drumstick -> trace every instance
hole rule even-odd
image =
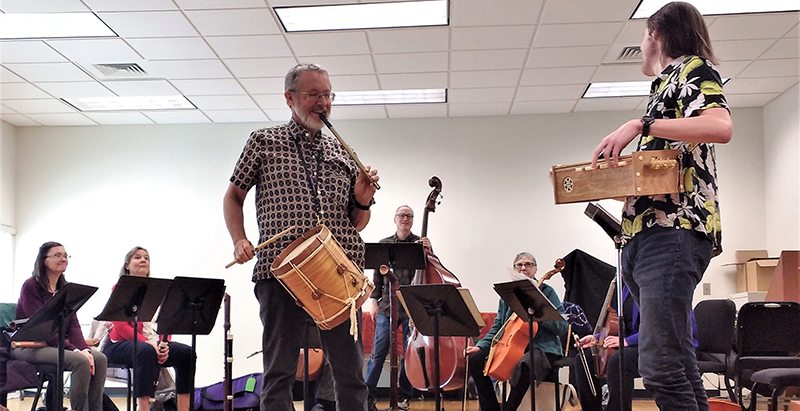
[[[296,228],[294,225],[258,245],[253,251],[255,252],[260,250]],[[226,269],[232,266],[238,262],[233,261],[225,266]]]

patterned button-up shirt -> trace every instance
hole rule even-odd
[[[256,186],[255,204],[260,237],[259,244],[293,225],[298,227],[290,233],[257,252],[258,259],[253,272],[253,281],[271,277],[270,266],[275,258],[296,239],[308,230],[320,224],[325,225],[333,234],[355,265],[363,270],[364,258],[364,243],[349,217],[355,205],[354,190],[357,172],[357,166],[337,140],[320,132],[310,141],[305,129],[292,120],[287,124],[254,131],[246,143],[230,179],[233,184],[246,191]]]
[[[627,198],[623,213],[623,232],[628,239],[645,229],[656,226],[694,230],[708,237],[714,244],[713,256],[721,253],[721,227],[718,194],[716,163],[714,145],[710,143],[691,143],[649,136],[640,138],[637,150],[681,150],[683,193]],[[722,81],[717,71],[711,63],[699,56],[684,56],[677,59],[664,69],[652,83],[647,114],[657,119],[672,118],[685,118],[699,115],[702,110],[718,107],[728,109],[722,88]]]

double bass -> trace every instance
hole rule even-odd
[[[598,335],[598,345],[591,348],[595,359],[596,373],[597,378],[605,378],[609,360],[612,355],[616,352],[617,348],[604,348],[602,342],[609,336],[615,336],[619,335],[618,318],[617,311],[610,305],[615,291],[616,278],[613,278],[611,282],[603,305],[603,309],[600,314],[594,331],[594,335]]]
[[[422,335],[417,329],[413,329],[405,354],[405,368],[408,380],[415,389],[422,391],[434,390],[434,366],[436,359],[434,355],[434,338]],[[446,391],[464,387],[466,379],[466,365],[465,350],[469,340],[465,337],[439,337],[439,356],[440,376],[438,384],[439,388]],[[450,284],[460,287],[460,282],[456,276],[444,267],[440,261],[430,250],[426,250],[426,267],[422,275],[418,274],[413,283],[417,285],[424,284]],[[427,199],[423,217],[421,236],[426,237],[429,212],[434,212],[442,187],[441,181],[438,177],[434,176],[429,179],[429,186],[433,188]]]

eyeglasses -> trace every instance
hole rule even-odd
[[[71,257],[70,255],[58,253],[56,254],[45,256],[48,258],[54,258],[57,260],[65,259],[69,260]]]
[[[535,263],[529,262],[526,262],[522,263],[518,263],[514,264],[514,267],[518,269],[525,268],[535,267],[536,265]]]
[[[414,216],[411,214],[396,214],[396,218],[397,217],[400,219],[413,219]]]
[[[295,90],[289,90],[291,91],[299,93],[310,99],[316,100],[320,98],[320,97],[324,100],[328,100],[332,103],[335,99],[335,93],[333,92],[320,93],[316,92],[303,92]]]

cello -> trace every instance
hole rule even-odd
[[[436,359],[434,355],[434,338],[422,335],[417,329],[413,328],[405,354],[405,368],[407,377],[412,386],[421,391],[437,391],[434,386],[434,366]],[[468,343],[468,337],[439,337],[439,354],[440,376],[438,384],[438,388],[445,391],[462,388],[466,381],[466,360],[464,352]],[[450,284],[460,287],[461,283],[455,275],[444,267],[438,258],[430,250],[426,250],[426,267],[422,275],[418,272],[412,284]],[[434,212],[442,187],[441,181],[438,177],[434,176],[429,179],[429,186],[433,188],[427,199],[423,217],[421,237],[427,237],[427,225],[429,212]]]
[[[519,361],[523,356],[529,343],[529,329],[526,321],[514,314],[511,315],[492,341],[491,348],[484,367],[484,374],[500,381],[509,381],[514,369]],[[541,287],[542,283],[564,269],[566,263],[561,259],[557,259],[553,270],[548,271],[537,283],[537,287]],[[535,336],[538,329],[538,323],[533,323],[533,332]]]

